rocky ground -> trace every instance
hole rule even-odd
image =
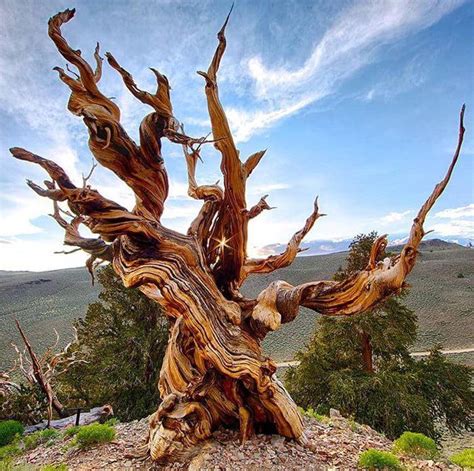
[[[142,444],[147,428],[147,419],[116,425],[117,437],[113,442],[85,450],[79,450],[69,446],[67,440],[60,439],[48,447],[39,447],[21,457],[18,462],[39,466],[54,463],[66,463],[70,470],[185,470],[193,471],[202,470],[314,470],[356,470],[359,453],[369,448],[390,450],[392,442],[367,426],[360,425],[333,413],[331,419],[324,424],[312,418],[306,418],[308,445],[304,447],[293,441],[288,441],[279,436],[258,435],[241,446],[236,432],[227,430],[217,430],[210,440],[203,444],[186,461],[160,467],[146,459],[136,457],[137,451]],[[403,464],[409,469],[437,470],[460,469],[446,463],[402,458]]]

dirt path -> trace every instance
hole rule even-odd
[[[441,353],[447,355],[456,354],[469,353],[474,352],[474,348],[461,348],[463,349],[442,350],[440,350]],[[430,352],[428,351],[422,351],[420,352],[415,352],[411,353],[411,356],[417,357],[422,356],[428,356]]]
[[[469,348],[456,349],[446,350],[440,350],[441,353],[445,355],[458,354],[469,353],[474,352],[474,346]],[[295,366],[299,365],[300,361],[288,361],[282,362],[276,364],[277,367],[288,367]],[[417,357],[422,357],[430,355],[430,351],[421,351],[419,352],[412,352],[410,356]]]

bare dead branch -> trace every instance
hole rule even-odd
[[[282,253],[278,255],[273,255],[263,259],[248,259],[243,267],[240,282],[241,283],[246,279],[249,274],[254,273],[268,273],[280,268],[289,266],[300,251],[300,244],[305,236],[310,231],[317,219],[326,215],[319,213],[318,198],[315,198],[313,211],[307,219],[303,228],[294,234],[294,235],[287,245],[286,250]]]
[[[110,66],[116,70],[120,74],[127,89],[141,102],[150,106],[161,116],[165,118],[173,118],[172,106],[170,96],[170,86],[167,78],[154,69],[151,69],[157,80],[157,90],[155,94],[144,91],[138,88],[132,76],[128,71],[121,67],[113,55],[109,51],[105,55]]]
[[[98,42],[97,41],[96,47],[94,53],[94,57],[96,61],[96,68],[94,73],[94,77],[96,84],[100,81],[102,74],[102,66],[103,58],[99,55],[100,50],[100,46]]]
[[[97,166],[97,163],[96,163],[93,158],[91,168],[87,176],[84,176],[84,174],[82,174],[83,183],[82,187],[85,188],[88,180],[90,179],[94,171]]]
[[[48,417],[50,421],[52,417],[52,407],[57,412],[60,417],[65,416],[65,408],[58,399],[53,391],[50,383],[50,379],[45,376],[43,369],[44,367],[34,351],[28,338],[21,327],[19,321],[15,320],[19,332],[22,338],[31,360],[32,371],[31,375],[48,399]]]
[[[243,165],[247,179],[259,163],[265,154],[266,152],[266,148],[265,150],[257,152],[248,157],[248,158]]]
[[[267,210],[275,209],[275,207],[270,207],[266,201],[267,196],[269,195],[264,195],[259,201],[259,202],[250,209],[247,213],[247,218],[252,219],[259,215],[262,211]]]

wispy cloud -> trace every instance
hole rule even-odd
[[[457,236],[465,238],[474,238],[474,204],[470,204],[466,206],[455,208],[449,208],[428,216],[428,220],[425,224],[426,228],[433,231],[433,236],[442,237],[453,237]],[[402,228],[396,224],[403,221],[404,225],[414,214],[415,210],[409,210],[398,212],[391,212],[379,219],[392,233],[399,233]],[[403,230],[408,230],[408,226]]]
[[[312,94],[311,96],[303,97],[299,100],[295,102],[288,102],[286,106],[274,107],[265,107],[261,109],[246,110],[229,107],[227,113],[230,125],[234,133],[235,140],[238,142],[243,142],[247,141],[255,134],[272,126],[283,119],[290,116],[304,108],[315,101],[316,97]],[[322,92],[318,98],[324,97],[328,93]]]
[[[220,73],[222,100],[238,142],[246,141],[260,132],[286,122],[284,138],[290,140],[292,131],[289,117],[322,103],[327,96],[341,97],[343,86],[362,68],[384,58],[382,46],[392,44],[397,48],[397,40],[431,25],[460,5],[463,0],[393,0],[342,2],[336,7],[330,5],[322,12],[304,1],[292,21],[287,20],[288,5],[267,9],[265,3],[243,0],[235,11],[228,30],[229,44]],[[73,47],[80,48],[89,60],[96,40],[100,39],[103,53],[109,49],[132,74],[141,88],[153,91],[155,84],[149,66],[156,67],[170,78],[175,115],[184,121],[190,134],[206,134],[210,127],[203,90],[203,81],[193,71],[206,69],[215,47],[215,35],[226,12],[222,4],[190,0],[169,3],[165,0],[143,0],[132,4],[118,2],[107,9],[97,10],[94,5],[82,1],[76,18],[64,30]],[[2,119],[2,146],[19,145],[55,160],[80,184],[80,171],[88,171],[90,156],[86,145],[87,133],[80,119],[67,112],[68,91],[50,68],[64,63],[47,36],[45,29],[47,18],[64,7],[63,0],[39,3],[32,0],[20,2],[0,2],[2,48],[0,52],[0,115]],[[3,224],[0,228],[1,244],[6,251],[0,257],[3,266],[56,267],[75,264],[80,258],[49,256],[61,247],[63,234],[45,219],[37,217],[51,212],[51,202],[38,197],[23,184],[26,176],[41,182],[45,172],[33,166],[6,158],[2,163],[0,204]],[[249,240],[254,249],[276,242],[285,243],[303,224],[311,205],[315,183],[305,188],[300,177],[286,172],[281,157],[273,150],[259,168],[264,178],[248,180],[249,206],[264,194],[275,192],[269,199],[270,204],[280,207],[278,211],[265,212],[252,222]],[[202,204],[187,197],[186,171],[180,147],[169,149],[164,143],[164,153],[170,177],[170,193],[163,219],[165,224],[184,232]],[[367,211],[365,218],[345,210],[345,204],[333,202],[344,200],[338,190],[329,195],[334,206],[323,209],[332,216],[319,220],[312,236],[333,239],[335,235],[346,238],[379,227],[380,220]],[[382,67],[377,82],[350,90],[350,97],[370,99],[386,98],[384,88],[395,90],[419,85],[424,79],[417,55],[410,49],[410,62],[404,60],[397,76],[392,78],[390,67]],[[115,72],[105,65],[100,88],[109,96],[114,96],[122,111],[122,122],[132,138],[137,139],[140,119],[151,110],[130,96]],[[90,183],[108,197],[130,208],[134,206],[134,196],[128,187],[109,172],[98,167]],[[470,228],[465,216],[472,215],[472,205],[441,211],[431,219],[442,234],[465,234]],[[382,205],[378,210],[386,232],[408,228],[409,211],[389,212],[392,208]],[[222,176],[218,171],[218,158],[208,157],[203,149],[204,164],[198,167],[198,182],[212,183]],[[308,175],[314,176],[317,159],[307,161]],[[309,208],[300,209],[300,199],[310,188],[312,193],[304,196]],[[305,17],[308,25],[301,34],[295,28]],[[410,201],[402,201],[398,207],[403,209],[411,207]],[[243,155],[255,151],[242,144]],[[153,45],[166,44],[165,49]]]
[[[267,183],[257,184],[253,184],[249,185],[248,195],[257,195],[261,196],[268,193],[277,191],[290,189],[292,185],[288,183],[275,183],[269,182]]]
[[[463,3],[462,0],[441,1],[421,0],[414,2],[410,0],[383,0],[375,2],[371,1],[358,2],[343,11],[314,47],[310,55],[298,69],[287,66],[273,68],[266,65],[260,55],[251,56],[247,62],[248,72],[254,84],[254,92],[261,105],[253,110],[232,107],[228,112],[237,140],[246,141],[254,134],[297,112],[334,92],[341,83],[361,68],[374,60],[380,47],[410,33],[429,27]],[[373,98],[376,91],[368,92],[368,97]]]
[[[473,203],[466,206],[457,208],[450,208],[436,213],[434,217],[443,218],[448,218],[453,219],[469,217],[474,217],[474,203]]]
[[[69,255],[59,254],[55,254],[54,252],[63,250],[62,243],[59,239],[55,238],[53,234],[49,234],[44,238],[37,238],[34,240],[26,240],[14,238],[8,241],[8,244],[0,244],[0,257],[2,261],[1,270],[24,270],[41,271],[72,267],[73,266],[84,266],[86,260],[88,256],[85,252],[80,251]]]
[[[28,234],[34,234],[42,232],[41,228],[31,222],[36,218],[42,214],[46,214],[52,210],[51,201],[41,198],[31,198],[31,190],[28,188],[15,188],[9,185],[2,185],[2,193],[0,196],[0,202],[2,222],[0,226],[0,237],[7,237]]]
[[[434,232],[436,234],[442,237],[448,237],[460,236],[471,239],[474,239],[474,220],[464,220],[460,219],[458,220],[452,220],[448,222],[444,223],[438,223],[430,225],[430,227]]]
[[[471,239],[474,239],[474,204],[468,204],[470,205],[456,208],[449,208],[435,213],[431,221],[430,228],[434,230],[435,234],[444,237],[450,236],[451,237],[458,236]],[[438,222],[439,218],[443,221]]]
[[[80,125],[75,118],[64,110],[68,94],[66,88],[60,85],[57,75],[49,66],[45,74],[44,63],[50,60],[52,65],[57,64],[58,59],[49,45],[49,41],[44,31],[44,24],[35,16],[18,14],[17,5],[9,2],[0,4],[0,15],[2,19],[2,48],[0,48],[0,67],[2,71],[0,78],[0,110],[20,121],[27,131],[32,130],[41,134],[44,143],[41,148],[33,149],[38,153],[48,148],[50,158],[53,155],[57,162],[67,170],[72,178],[80,177],[80,173],[77,169],[78,155],[71,144],[71,133]],[[51,90],[55,84],[56,93],[52,95]],[[25,145],[28,143],[19,141],[17,145]],[[17,33],[24,30],[24,34]]]
[[[429,59],[425,57],[421,57],[417,54],[402,70],[398,70],[397,74],[387,74],[383,77],[373,86],[367,91],[363,92],[360,98],[365,101],[372,101],[378,99],[389,100],[400,94],[417,87],[419,87],[425,83],[427,71],[430,67],[425,63],[432,60],[432,55]]]

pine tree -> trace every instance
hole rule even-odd
[[[98,271],[98,279],[102,287],[98,301],[89,305],[85,318],[76,321],[77,341],[72,347],[77,359],[84,360],[74,365],[58,377],[57,387],[63,397],[69,397],[69,408],[81,405],[88,407],[107,404],[112,404],[116,416],[123,420],[129,420],[143,417],[154,411],[160,401],[157,385],[159,373],[168,339],[168,321],[161,314],[159,306],[134,289],[125,288],[110,265]]]
[[[401,302],[406,293],[402,293],[397,297],[393,297],[388,300],[377,310],[367,312],[355,317],[343,319],[338,327],[342,335],[350,337],[358,354],[354,359],[357,365],[362,365],[367,372],[374,372],[374,362],[394,356],[406,357],[409,353],[409,348],[414,342],[416,338],[416,325],[417,319],[415,313],[404,306]],[[360,234],[356,236],[349,246],[349,253],[346,260],[346,268],[340,267],[334,276],[335,281],[345,280],[355,273],[366,268],[368,262],[371,249],[378,236],[377,232],[373,231],[368,234]],[[383,250],[379,254],[377,261],[381,261],[390,254]],[[333,319],[328,319],[328,326],[333,326]]]
[[[410,356],[409,350],[416,339],[417,319],[415,313],[403,305],[404,292],[398,297],[389,299],[377,309],[351,318],[339,319],[324,317],[319,320],[318,328],[306,350],[298,353],[299,366],[289,370],[285,377],[288,389],[297,402],[305,408],[311,407],[322,413],[327,413],[330,407],[338,409],[345,415],[352,416],[359,422],[368,424],[394,438],[407,430],[418,431],[438,439],[443,424],[453,431],[459,431],[471,427],[470,421],[474,410],[474,396],[470,386],[472,369],[448,361],[436,347],[428,358],[417,361]],[[372,244],[378,235],[373,232],[367,235],[358,235],[351,244],[346,267],[339,269],[334,277],[342,281],[367,265]]]

